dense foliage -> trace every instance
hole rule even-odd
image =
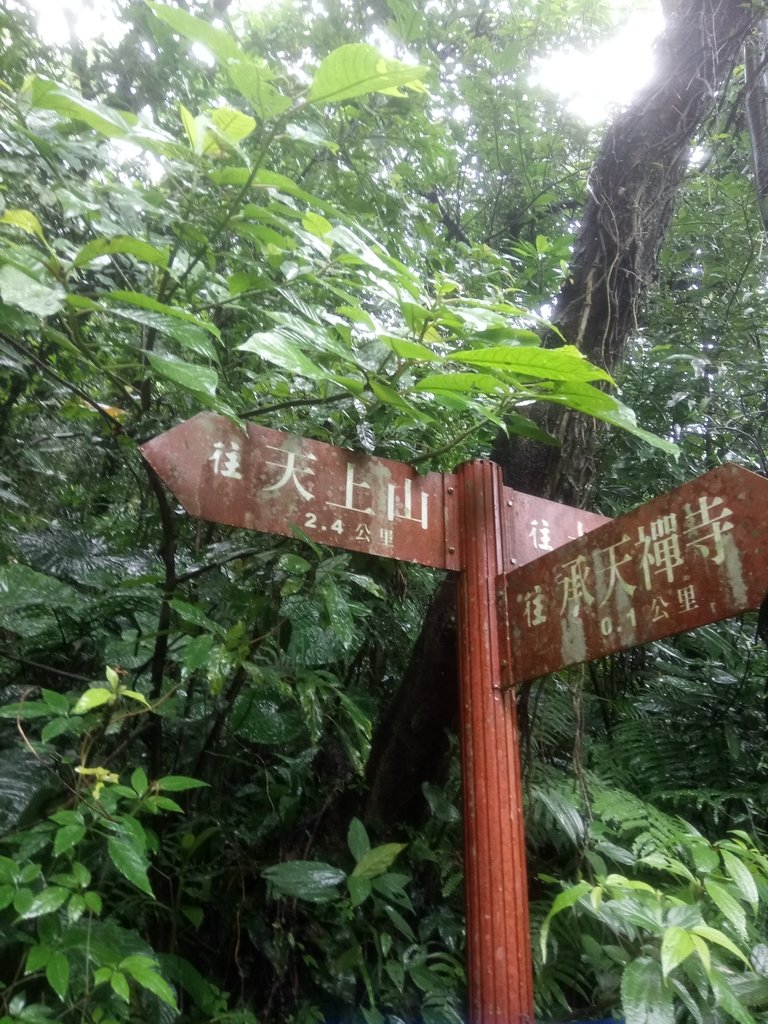
[[[442,785],[426,784],[422,826],[360,820],[370,741],[405,669],[439,573],[196,521],[184,515],[137,452],[140,443],[203,409],[439,470],[488,453],[498,430],[553,443],[529,414],[534,400],[585,412],[610,425],[603,455],[601,511],[613,515],[727,458],[765,472],[764,251],[735,106],[705,130],[662,262],[658,287],[618,388],[563,338],[552,338],[544,317],[565,277],[595,139],[527,78],[537,56],[597,38],[609,20],[595,0],[486,10],[482,4],[294,4],[236,17],[225,4],[120,3],[121,41],[46,48],[28,13],[10,0],[0,12],[0,509],[0,1022],[67,1022],[461,1022],[464,985],[461,841],[456,743]],[[768,857],[763,853],[768,660],[747,622],[729,623],[528,687],[522,695],[538,1007],[543,1019],[623,1013],[629,1022],[768,1020]]]

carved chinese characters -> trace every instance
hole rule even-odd
[[[246,432],[224,417],[203,413],[142,446],[143,455],[192,516],[248,529],[293,536],[297,530],[324,544],[446,568],[458,568],[458,545],[453,524],[454,476],[431,473],[424,477],[404,464],[351,452],[337,447],[253,425]]]
[[[503,487],[504,505],[502,512],[503,529],[506,533],[506,548],[511,554],[509,569],[523,565],[609,522],[606,517],[526,494]]]
[[[511,682],[518,682],[733,615],[759,605],[768,591],[768,536],[763,523],[768,481],[735,466],[724,466],[610,523],[580,541],[572,542],[499,580],[506,590],[509,623],[503,626],[509,637]]]

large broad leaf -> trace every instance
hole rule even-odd
[[[147,876],[148,864],[145,856],[129,838],[113,836],[107,840],[108,851],[111,861],[121,874],[139,889],[151,896],[154,895]]]
[[[158,962],[151,957],[141,954],[133,954],[121,960],[118,966],[121,971],[132,976],[137,983],[153,993],[164,1002],[176,1010],[176,1000],[173,991],[165,980],[158,972]]]
[[[248,102],[261,120],[265,121],[284,113],[291,105],[291,99],[278,92],[271,83],[272,75],[265,65],[249,60],[229,61],[226,67],[227,74],[235,87]]]
[[[120,111],[92,100],[88,100],[69,88],[46,78],[32,75],[26,79],[21,91],[20,100],[32,108],[51,110],[71,119],[83,122],[103,135],[112,138],[128,135],[138,119],[130,112]]]
[[[39,220],[31,211],[24,209],[7,209],[0,218],[0,223],[11,225],[37,237],[47,245],[42,226]]]
[[[710,980],[718,1006],[727,1012],[730,1016],[741,1024],[756,1024],[755,1019],[752,1015],[735,995],[730,977],[716,970],[711,971]]]
[[[665,986],[659,963],[647,957],[640,957],[629,964],[623,973],[621,985],[621,995],[624,1014],[626,1024],[674,1024],[675,1020],[671,990]]]
[[[705,890],[720,911],[742,938],[746,938],[746,915],[744,909],[738,901],[727,889],[715,882],[710,878],[705,878],[704,883]]]
[[[727,871],[743,898],[756,910],[759,900],[758,890],[754,879],[746,865],[733,854],[726,850],[722,850],[721,854]]]
[[[217,372],[211,368],[189,363],[167,354],[163,355],[148,352],[147,356],[152,367],[157,374],[191,391],[211,397],[215,396],[218,380]]]
[[[128,236],[116,236],[111,238],[96,239],[83,246],[78,253],[73,262],[74,267],[83,266],[100,256],[118,254],[126,254],[134,256],[143,262],[164,268],[168,266],[169,252],[167,248],[159,249],[146,241]]]
[[[662,939],[661,950],[661,961],[663,974],[665,978],[672,970],[686,959],[696,948],[692,937],[688,931],[680,927],[673,926],[665,929]]]
[[[386,58],[373,46],[366,44],[345,44],[335,50],[322,61],[314,77],[308,96],[309,102],[319,104],[335,102],[360,96],[372,92],[378,92],[400,96],[404,95],[400,87],[422,88],[421,81],[427,73],[427,68]]]
[[[66,300],[66,293],[58,283],[44,284],[14,266],[6,265],[0,268],[0,296],[3,302],[20,308],[41,318],[54,315],[62,309]]]
[[[318,902],[329,900],[338,895],[337,887],[347,878],[345,872],[328,864],[319,862],[298,860],[275,865],[264,870],[262,874],[280,894]]]
[[[221,335],[219,329],[209,321],[195,315],[179,307],[166,304],[142,293],[124,290],[116,290],[103,294],[99,297],[108,301],[123,302],[137,307],[180,319],[197,326],[213,335],[220,341]],[[99,308],[94,305],[94,309]]]
[[[231,145],[236,145],[255,130],[256,123],[253,118],[231,107],[219,107],[210,112],[211,121],[220,137]]]
[[[350,824],[348,831],[347,840],[349,848],[356,862],[359,862],[371,849],[368,835],[364,825],[358,818],[353,818]]]
[[[439,373],[427,375],[408,390],[412,391],[445,392],[455,392],[468,394],[477,393],[492,395],[504,394],[509,392],[509,386],[498,378],[489,374],[465,372]]]
[[[559,385],[556,390],[539,392],[538,397],[543,400],[568,407],[592,416],[600,420],[622,429],[677,459],[680,453],[677,445],[638,426],[634,412],[618,400],[588,383],[575,382]]]
[[[326,377],[327,373],[310,359],[292,342],[276,331],[266,331],[253,334],[239,346],[239,350],[252,352],[282,368],[291,372],[315,379],[321,379]]]
[[[192,41],[202,44],[219,60],[225,62],[229,60],[243,60],[245,55],[235,40],[229,33],[212,25],[208,22],[194,16],[181,9],[147,0],[148,5],[155,15],[164,22],[174,31]]]
[[[551,380],[582,382],[597,380],[613,380],[606,371],[588,362],[575,346],[567,345],[556,349],[535,348],[531,346],[501,346],[464,352],[455,353],[448,357],[451,361],[465,363],[487,369],[494,369],[515,374]]]
[[[213,343],[207,333],[200,327],[185,320],[148,310],[141,309],[107,308],[103,311],[109,316],[139,324],[171,337],[189,350],[216,361],[218,357]]]

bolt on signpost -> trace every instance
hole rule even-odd
[[[499,467],[484,460],[463,465],[454,473],[418,475],[412,467],[253,425],[244,431],[225,418],[204,412],[142,446],[143,456],[192,516],[237,527],[291,536],[298,530],[324,544],[459,572],[459,645],[470,1024],[533,1024],[533,994],[518,740],[513,684],[757,606],[762,602],[768,544],[758,509],[765,506],[768,481],[734,467],[723,467],[615,521],[504,488]]]

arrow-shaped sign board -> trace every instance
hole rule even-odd
[[[757,608],[768,594],[768,480],[736,466],[725,465],[654,500],[579,539],[499,578],[497,590],[507,597],[500,604],[500,632],[508,641],[508,684],[514,684]]]
[[[142,455],[192,516],[247,529],[292,536],[297,528],[311,538],[328,545],[450,570],[461,566],[455,473],[421,475],[404,463],[357,453],[321,442],[250,424],[245,431],[223,416],[203,412],[141,446]],[[504,528],[515,565],[522,565],[609,520],[600,516],[503,488]]]
[[[203,412],[140,447],[143,455],[191,516],[247,529],[292,536],[297,528],[319,543],[444,568],[459,568],[457,529],[454,519],[454,477],[433,473],[422,476],[406,464],[349,451],[335,446],[248,423],[247,432],[223,416]]]

